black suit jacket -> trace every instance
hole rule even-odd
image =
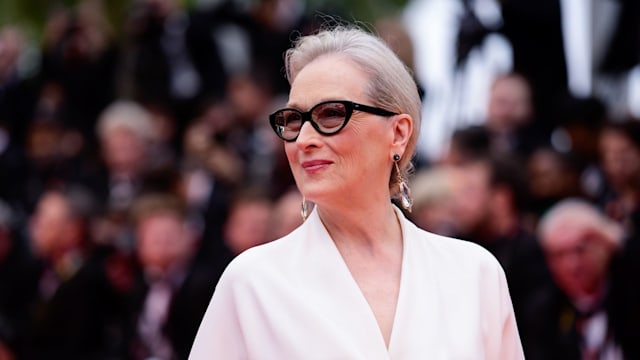
[[[50,267],[40,263],[27,281],[31,284],[32,299],[28,304],[28,322],[18,354],[18,359],[110,359],[119,356],[122,349],[122,338],[119,331],[118,301],[105,272],[105,262],[111,251],[107,249],[99,249],[91,252],[78,270],[68,278],[62,278],[54,294],[49,298],[43,298],[38,290],[42,276]]]
[[[187,359],[200,324],[211,298],[220,274],[218,270],[212,266],[202,263],[193,263],[188,270],[185,278],[173,290],[166,321],[162,329],[163,333],[173,347],[174,359]],[[130,301],[130,308],[127,332],[131,341],[129,345],[128,357],[136,359],[148,352],[138,333],[138,319],[144,308],[144,303],[149,290],[149,284],[140,270],[137,278],[135,287],[131,294]]]

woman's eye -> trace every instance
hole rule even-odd
[[[285,124],[288,125],[295,124],[301,122],[302,116],[301,118],[301,114],[294,112],[288,113],[290,114],[285,115]]]
[[[327,107],[322,109],[319,113],[318,117],[321,118],[344,118],[345,114],[345,112],[343,108],[331,107]]]

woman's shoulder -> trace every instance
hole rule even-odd
[[[415,245],[419,249],[424,253],[456,266],[476,266],[483,265],[492,267],[499,264],[496,258],[487,250],[478,244],[468,241],[446,236],[435,234],[419,228],[411,223],[408,230],[408,237]]]
[[[261,276],[272,273],[286,266],[287,261],[295,248],[300,242],[299,228],[291,233],[281,238],[248,249],[238,255],[229,263],[222,276],[237,278],[241,278]]]

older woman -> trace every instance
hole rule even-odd
[[[399,195],[401,204],[409,210],[411,203],[405,178],[416,143],[421,107],[415,82],[401,62],[381,40],[358,29],[339,27],[301,38],[286,54],[286,69],[291,88],[288,107],[273,113],[269,120],[277,135],[284,140],[286,155],[300,191],[307,200],[316,204],[303,225],[282,239],[245,251],[231,263],[220,280],[192,348],[191,359],[478,359],[518,359],[523,357],[504,274],[496,260],[478,246],[428,233],[414,226],[391,201],[392,196]],[[303,200],[303,217],[308,214]]]

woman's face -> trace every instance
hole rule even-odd
[[[296,141],[285,143],[285,151],[296,182],[301,192],[307,199],[320,204],[327,201],[333,205],[348,206],[360,198],[389,196],[388,183],[392,162],[393,124],[390,118],[354,111],[347,125],[337,134],[328,136],[318,133],[308,122],[304,124]],[[365,87],[370,81],[367,75],[351,61],[338,55],[331,55],[317,59],[302,69],[292,83],[288,106],[305,112],[322,101],[333,100],[347,100],[367,105],[376,106],[365,94]]]

